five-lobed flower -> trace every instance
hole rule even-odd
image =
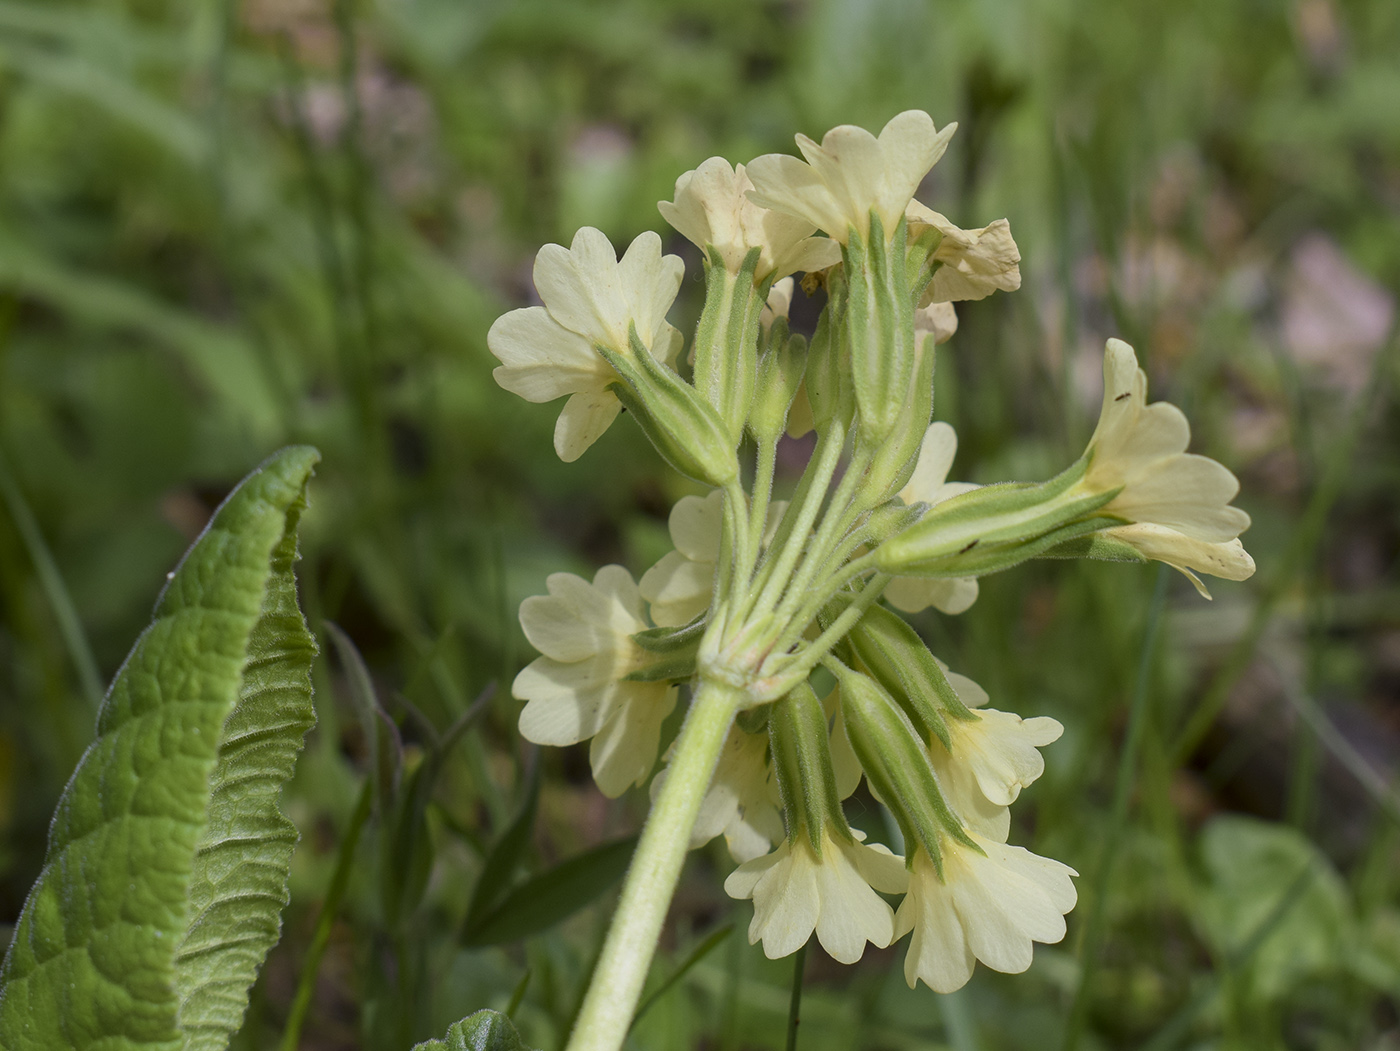
[[[772,960],[787,956],[804,946],[815,931],[819,943],[832,958],[847,964],[860,960],[867,942],[883,949],[895,938],[894,910],[875,892],[901,894],[909,883],[903,860],[879,844],[867,845],[856,839],[833,834],[824,825],[815,844],[804,830],[783,840],[773,852],[741,864],[725,881],[724,888],[731,897],[754,899],[754,914],[749,931],[750,943],[762,942],[765,955]]]
[[[756,204],[802,218],[844,245],[852,228],[865,240],[869,239],[870,213],[878,215],[886,239],[892,238],[918,186],[941,157],[957,125],[952,123],[938,131],[928,113],[911,109],[893,117],[877,136],[858,126],[842,125],[828,131],[819,144],[799,133],[795,140],[806,161],[783,154],[767,154],[751,161],[746,171],[754,186],[748,197]]]
[[[630,331],[634,329],[642,343],[659,362],[676,357],[683,337],[664,319],[679,290],[684,268],[679,256],[662,256],[660,236],[649,231],[637,236],[620,261],[606,236],[594,228],[580,228],[568,249],[552,243],[539,249],[534,268],[534,283],[543,305],[513,310],[499,317],[488,332],[487,347],[503,363],[492,373],[500,386],[532,402],[547,402],[569,394],[556,426],[553,444],[562,461],[573,462],[604,433],[622,407],[608,387],[619,377],[595,348],[601,346],[622,355],[630,354]]]
[[[908,890],[895,916],[896,937],[912,934],[905,962],[905,979],[911,988],[921,979],[936,992],[954,992],[970,980],[976,960],[1004,973],[1023,973],[1033,961],[1033,942],[1056,943],[1066,932],[1064,917],[1076,904],[1077,894],[1071,878],[1078,873],[1067,865],[970,832],[971,846],[945,836],[939,867],[920,849],[913,857]]]
[[[723,834],[730,854],[738,862],[743,863],[768,853],[772,845],[784,838],[781,802],[774,772],[767,754],[768,744],[766,734],[748,734],[738,727],[732,727],[720,754],[715,773],[704,797],[691,839],[693,849]],[[664,774],[653,784],[659,784]]]
[[[731,273],[738,274],[751,248],[761,249],[753,280],[756,284],[783,278],[793,273],[822,270],[840,261],[840,245],[827,238],[815,237],[816,224],[790,214],[762,207],[747,196],[753,185],[743,165],[731,166],[725,158],[713,157],[676,179],[674,202],[657,202],[664,220],[703,251],[713,247]]]
[[[630,574],[621,565],[602,566],[591,583],[570,573],[552,573],[547,580],[548,596],[529,597],[521,604],[520,621],[530,643],[543,654],[518,674],[511,689],[515,698],[527,701],[518,721],[522,737],[539,744],[563,746],[591,739],[590,760],[595,780],[606,796],[615,797],[646,780],[655,764],[662,723],[676,703],[677,688],[666,682],[628,681],[627,676],[646,667],[655,658],[630,638],[648,627],[643,615],[642,598]]]
[[[1196,572],[1243,581],[1254,573],[1254,563],[1237,538],[1251,524],[1248,514],[1230,504],[1240,487],[1234,475],[1214,459],[1186,452],[1190,437],[1189,423],[1178,407],[1165,402],[1147,403],[1147,378],[1129,344],[1111,338],[1105,348],[1103,400],[1100,419],[1086,450],[1090,465],[1079,486],[1083,491],[1119,491],[1099,512],[1128,520],[1128,524],[1104,530],[1105,536],[1133,547],[1144,557],[1170,564],[1189,578],[1203,596],[1210,597]]]
[[[935,304],[982,299],[997,291],[1013,291],[1019,289],[1021,282],[1019,269],[1020,255],[1006,219],[999,219],[979,230],[964,230],[951,223],[946,217],[917,201],[910,201],[905,213],[910,243],[914,242],[928,227],[937,230],[941,238],[933,254],[933,260],[939,264],[920,299],[921,308]]]

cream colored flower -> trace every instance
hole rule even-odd
[[[754,247],[762,249],[754,278],[756,284],[775,274],[779,278],[800,271],[822,270],[840,261],[840,246],[827,238],[814,237],[815,225],[796,216],[762,207],[749,199],[746,193],[754,187],[742,164],[732,168],[724,158],[714,157],[676,179],[674,202],[658,202],[658,209],[669,224],[703,251],[713,245],[731,273],[738,273],[749,251]]]
[[[845,841],[822,830],[820,857],[805,833],[785,840],[771,853],[743,864],[725,880],[725,890],[733,898],[754,900],[754,916],[749,929],[750,944],[762,941],[765,954],[770,960],[787,956],[801,948],[815,932],[822,947],[834,960],[849,964],[860,960],[867,942],[883,949],[893,940],[894,912],[875,892],[902,893],[908,880],[902,859],[881,846]]]
[[[730,853],[738,863],[746,862],[765,854],[784,837],[781,803],[775,777],[767,753],[767,734],[749,734],[733,726],[722,749],[713,779],[704,799],[691,838],[692,850],[723,833]]]
[[[758,205],[802,218],[844,245],[850,227],[868,241],[871,211],[879,216],[886,240],[891,239],[919,184],[942,155],[957,125],[951,123],[939,132],[927,112],[912,110],[897,115],[886,124],[878,138],[864,129],[844,124],[827,132],[820,145],[800,134],[795,140],[807,163],[784,154],[766,154],[749,163],[748,174],[755,187],[748,198]]]
[[[788,319],[795,282],[791,276],[776,281],[771,288],[764,306],[760,313],[760,323],[765,330],[770,328],[777,318]]]
[[[722,491],[714,490],[705,497],[685,496],[672,507],[668,523],[671,537],[676,549],[668,553],[641,577],[640,594],[649,602],[653,621],[660,627],[677,627],[688,623],[709,609],[722,536]]]
[[[971,976],[976,960],[1003,973],[1021,973],[1033,962],[1033,942],[1054,943],[1062,939],[1066,930],[1063,916],[1074,907],[1078,896],[1070,878],[1078,873],[1059,862],[1034,855],[1023,848],[998,843],[972,832],[970,837],[982,852],[944,837],[941,880],[931,859],[921,849],[914,858],[907,894],[895,915],[896,938],[910,931],[914,932],[905,962],[905,978],[912,989],[920,978],[936,992],[951,992],[962,987]]]
[[[640,582],[641,595],[650,603],[652,620],[660,627],[678,627],[689,623],[709,608],[722,538],[723,492],[715,489],[705,497],[686,496],[673,507],[668,523],[675,550],[667,554],[644,574]],[[788,505],[783,501],[776,501],[769,507],[768,540]]]
[[[553,445],[565,462],[576,460],[606,430],[621,409],[620,402],[607,388],[618,376],[594,347],[603,346],[619,353],[630,353],[629,327],[635,325],[639,338],[657,360],[670,361],[680,348],[681,334],[664,320],[683,278],[683,261],[677,256],[662,256],[660,236],[650,231],[637,237],[619,261],[610,242],[599,230],[586,227],[577,232],[570,248],[545,244],[536,257],[533,282],[544,305],[510,311],[497,319],[487,335],[488,348],[503,363],[492,373],[500,386],[532,402],[546,402],[570,394],[556,426]]]
[[[840,688],[838,683],[822,702],[824,713],[830,725],[829,744],[831,763],[838,799],[845,800],[856,791],[863,776],[863,770],[846,733],[844,717],[840,703]]]
[[[1130,525],[1108,529],[1106,535],[1130,544],[1148,558],[1168,563],[1186,575],[1204,596],[1210,597],[1193,570],[1232,580],[1244,580],[1254,573],[1254,563],[1237,538],[1251,524],[1247,513],[1230,505],[1240,486],[1230,470],[1210,458],[1185,452],[1190,438],[1189,422],[1180,410],[1167,402],[1146,403],[1147,379],[1128,344],[1111,338],[1106,345],[1104,368],[1105,386],[1100,421],[1088,445],[1089,468],[1078,488],[1093,492],[1122,489],[1100,512],[1128,519]]]
[[[1044,773],[1044,761],[1038,749],[1059,739],[1064,727],[1054,718],[1038,717],[1024,720],[1017,714],[979,707],[977,720],[947,718],[946,723],[952,749],[935,740],[929,743],[930,758],[944,799],[969,829],[1002,843],[1009,833],[1009,808],[1022,790]]]
[[[921,306],[942,302],[981,300],[996,291],[1013,291],[1020,288],[1019,251],[1011,235],[1008,220],[1000,219],[979,230],[964,230],[951,223],[947,218],[917,201],[910,201],[906,211],[909,238],[912,242],[926,227],[933,227],[943,235],[933,259],[941,263],[919,302]]]
[[[931,424],[926,432],[914,472],[898,496],[907,506],[923,501],[931,506],[977,487],[969,483],[946,482],[946,477],[956,453],[957,441],[953,427],[939,420]],[[883,596],[897,609],[911,614],[932,606],[947,614],[962,613],[974,603],[978,594],[977,578],[939,578],[895,577],[887,587]]]
[[[916,338],[931,339],[934,345],[946,343],[956,332],[958,325],[958,316],[951,302],[931,302],[915,311],[915,322]]]
[[[518,721],[522,736],[538,744],[566,746],[592,738],[590,757],[594,778],[605,795],[616,798],[633,785],[643,783],[656,762],[661,725],[676,703],[677,690],[666,683],[622,681],[655,659],[632,640],[630,635],[646,629],[641,597],[629,573],[619,565],[601,567],[592,583],[570,573],[556,573],[547,577],[548,596],[529,597],[521,604],[520,621],[530,643],[543,654],[519,673],[511,689],[515,698],[527,701]]]

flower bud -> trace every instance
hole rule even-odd
[[[758,442],[776,442],[785,429],[790,408],[802,382],[807,362],[807,342],[801,335],[787,335],[785,321],[777,319],[770,342],[759,362],[757,391],[749,415],[748,428]]]

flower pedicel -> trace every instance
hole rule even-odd
[[[544,246],[534,273],[542,305],[504,314],[488,335],[499,384],[533,402],[568,396],[554,442],[561,459],[576,460],[626,406],[665,461],[708,491],[679,501],[669,522],[676,547],[636,583],[620,566],[603,567],[591,582],[561,572],[520,609],[523,629],[542,655],[516,677],[522,735],[543,745],[589,741],[594,778],[608,796],[645,783],[656,767],[662,725],[684,685],[691,697],[683,726],[652,783],[653,804],[569,1047],[574,1051],[617,1051],[630,1024],[687,850],[722,834],[736,863],[725,890],[755,903],[749,935],[772,958],[795,952],[812,937],[843,963],[909,935],[904,976],[946,993],[966,983],[977,962],[1011,973],[1030,966],[1033,943],[1060,941],[1076,897],[1072,868],[1009,844],[1009,808],[1045,769],[1039,750],[1061,736],[1060,723],[994,709],[982,688],[940,662],[897,611],[962,612],[976,600],[978,578],[1038,557],[1164,562],[1191,577],[1248,578],[1254,567],[1238,538],[1250,519],[1231,503],[1239,484],[1223,465],[1187,452],[1189,426],[1175,406],[1146,402],[1146,378],[1127,344],[1108,341],[1101,420],[1082,457],[1049,481],[978,486],[947,482],[957,445],[951,427],[931,420],[934,349],[957,330],[953,303],[1018,289],[1020,256],[1005,219],[967,231],[912,197],[955,131],[914,110],[895,116],[878,135],[848,125],[797,143],[803,158],[770,154],[740,166],[715,157],[680,177],[662,216],[703,251],[707,296],[689,353],[665,318],[684,271],[652,232],[638,237],[620,259],[600,231],[581,229],[570,247]],[[903,857],[849,827],[842,804],[863,777],[900,828]],[[815,429],[815,447],[790,502],[771,500],[778,440]],[[824,286],[828,299],[810,340],[790,331],[786,316],[797,272]],[[819,700],[808,680],[822,667],[838,686]],[[751,440],[753,466],[739,463]]]

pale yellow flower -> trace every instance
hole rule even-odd
[[[921,299],[921,306],[942,302],[980,300],[997,291],[1013,291],[1020,288],[1019,251],[1012,237],[1007,219],[1000,219],[979,230],[963,230],[938,213],[917,201],[910,201],[905,214],[908,221],[909,238],[912,242],[927,227],[934,227],[943,237],[932,258],[941,263]]]
[[[546,402],[570,394],[556,426],[553,445],[565,462],[576,460],[606,430],[621,409],[620,401],[607,388],[618,376],[594,347],[602,346],[622,354],[630,353],[629,328],[634,325],[640,339],[656,360],[669,361],[677,354],[682,336],[665,319],[683,277],[683,261],[677,256],[662,256],[660,237],[651,231],[637,237],[619,261],[610,242],[599,230],[586,227],[577,232],[569,249],[550,243],[539,250],[534,267],[534,285],[544,305],[510,311],[497,319],[487,335],[488,348],[503,363],[492,372],[499,385],[531,402]]]
[[[830,756],[838,799],[844,800],[854,794],[863,776],[863,770],[846,733],[844,716],[840,703],[840,688],[838,683],[822,702],[824,713],[830,724],[829,743]]]
[[[893,117],[877,137],[864,129],[844,124],[827,132],[820,145],[801,134],[795,140],[807,162],[782,154],[763,155],[750,163],[747,172],[755,187],[748,196],[756,204],[803,219],[844,245],[851,227],[868,241],[871,211],[879,217],[886,241],[890,239],[920,183],[942,155],[957,125],[951,123],[939,132],[927,112],[910,110]]]
[[[949,718],[945,721],[952,749],[937,741],[928,742],[932,765],[945,801],[969,829],[996,841],[1004,843],[1009,833],[1009,808],[1022,790],[1044,772],[1044,761],[1038,749],[1059,739],[1064,727],[1054,718],[1038,717],[1023,720],[1018,714],[978,707],[976,720]]]
[[[815,224],[785,213],[764,208],[750,200],[746,193],[754,187],[742,164],[732,168],[724,158],[714,157],[676,179],[674,202],[658,202],[658,209],[669,224],[703,251],[711,245],[719,252],[728,271],[737,274],[752,247],[761,249],[754,280],[758,283],[771,276],[781,278],[798,271],[822,270],[840,261],[840,246],[827,238],[814,237]]]
[[[565,746],[592,738],[590,761],[595,779],[603,793],[612,798],[645,781],[657,758],[661,725],[676,703],[677,689],[664,682],[624,681],[625,677],[655,660],[629,637],[647,628],[638,587],[624,568],[612,564],[599,569],[592,583],[570,573],[554,573],[547,578],[548,596],[529,597],[521,604],[520,621],[530,643],[543,654],[519,673],[512,687],[513,696],[527,702],[518,719],[522,736],[538,744]]]
[[[766,331],[779,318],[788,320],[795,283],[793,278],[789,276],[776,281],[771,288],[760,314],[760,323]]]
[[[651,619],[660,627],[678,627],[689,623],[708,609],[712,598],[716,567],[722,541],[723,492],[714,490],[705,497],[687,496],[678,501],[672,510],[668,524],[675,550],[667,554],[644,574],[640,582],[641,595],[650,603]],[[775,501],[770,507],[766,540],[770,538],[788,504],[783,501]]]
[[[835,960],[849,964],[860,960],[867,942],[882,948],[888,946],[894,937],[894,911],[875,892],[902,893],[908,880],[902,859],[881,846],[846,841],[822,829],[820,857],[805,833],[783,841],[774,852],[740,865],[725,881],[725,890],[733,898],[754,900],[754,916],[749,929],[750,944],[761,942],[769,960],[787,956],[801,948],[815,932],[823,949]]]
[[[1167,402],[1147,403],[1147,378],[1129,345],[1113,338],[1106,345],[1104,368],[1105,386],[1100,421],[1088,445],[1089,469],[1078,487],[1093,492],[1122,489],[1101,511],[1127,520],[1132,524],[1105,530],[1106,535],[1128,543],[1148,558],[1164,562],[1183,572],[1204,596],[1210,597],[1193,570],[1232,580],[1244,580],[1254,572],[1254,563],[1237,538],[1251,523],[1247,513],[1230,505],[1240,486],[1228,468],[1207,457],[1186,453],[1191,432],[1185,414]]]
[[[970,837],[982,852],[946,837],[943,841],[941,880],[931,859],[921,850],[915,855],[907,893],[896,914],[896,938],[914,932],[905,962],[905,978],[912,989],[920,978],[936,992],[953,992],[967,983],[978,960],[997,971],[1016,974],[1026,970],[1033,959],[1033,942],[1056,943],[1067,931],[1063,917],[1076,904],[1077,894],[1070,877],[1078,874],[1073,869],[1020,848],[1005,845],[971,832]]]
[[[768,742],[766,733],[748,734],[733,726],[722,749],[713,779],[703,800],[691,839],[692,850],[723,833],[730,853],[737,862],[746,862],[767,853],[775,842],[782,840],[785,835],[778,786],[767,754]]]
[[[958,325],[958,316],[951,302],[929,302],[915,311],[915,322],[916,338],[922,338],[927,346],[927,340],[931,339],[934,345],[946,343],[956,332]]]
[[[946,478],[956,453],[957,441],[953,427],[939,420],[930,425],[926,432],[914,472],[898,496],[907,506],[923,501],[931,506],[977,487],[969,483],[946,482]],[[897,609],[911,614],[932,606],[947,614],[962,613],[974,603],[978,594],[977,578],[948,578],[895,577],[887,587],[883,596]]]

